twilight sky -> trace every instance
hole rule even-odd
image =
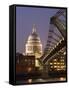
[[[25,50],[25,44],[29,35],[31,34],[32,30],[33,24],[35,24],[37,29],[37,32],[41,40],[43,47],[44,50],[44,46],[45,47],[48,35],[49,28],[50,18],[51,17],[58,11],[58,9],[50,8],[41,8],[27,7],[16,7],[16,52],[18,52],[23,53]]]

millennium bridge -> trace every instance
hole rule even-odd
[[[41,64],[42,63],[44,67],[44,71],[42,71],[46,73],[44,73],[45,75],[44,74],[45,78],[47,74],[48,76],[49,72],[55,71],[53,72],[57,71],[58,73],[61,72],[65,72],[61,74],[66,74],[66,68],[67,64],[66,66],[67,62],[66,57],[66,52],[67,44],[66,46],[67,40],[67,35],[66,37],[67,33],[66,35],[67,29],[67,25],[66,27],[67,20],[66,22],[67,17],[66,14],[66,10],[64,9],[60,9],[57,13],[50,18],[50,23],[48,35],[48,38],[45,49],[44,48],[44,52],[41,58],[40,59]]]

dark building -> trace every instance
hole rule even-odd
[[[22,73],[33,72],[35,69],[35,56],[31,56],[25,55],[26,56],[19,54],[18,53],[16,60],[17,58],[16,63],[16,73]]]

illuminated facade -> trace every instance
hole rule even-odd
[[[34,24],[31,35],[29,35],[28,39],[25,46],[26,46],[26,54],[29,55],[35,55],[36,59],[37,58],[41,57],[42,53],[42,44],[40,38],[38,36],[38,34],[37,34],[35,25]]]
[[[66,70],[66,66],[64,60],[64,59],[59,60],[55,59],[52,61],[50,61],[49,65],[50,63],[50,71],[65,71]]]
[[[62,48],[59,52],[57,56],[58,57],[53,58],[52,60],[48,62],[49,68],[48,66],[49,74],[50,75],[59,77],[60,75],[61,77],[64,76],[65,78],[66,74],[66,53],[65,49],[67,48]]]
[[[42,53],[42,44],[40,38],[37,33],[36,30],[36,28],[34,24],[33,27],[31,35],[29,35],[28,39],[25,46],[25,51],[26,55],[34,55],[36,59],[35,62],[37,67],[38,65],[39,67],[39,63],[37,59],[41,57]]]
[[[66,50],[65,52],[66,48],[65,47],[61,49],[58,53],[57,57],[55,58],[50,61],[49,62],[49,70],[52,71],[59,71],[57,72],[61,71],[65,72],[66,70]]]

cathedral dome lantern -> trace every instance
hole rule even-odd
[[[42,44],[40,38],[37,33],[36,31],[36,27],[37,26],[33,25],[32,33],[30,34],[27,40],[26,45],[25,44],[26,50],[25,51],[27,55],[35,55],[36,58],[39,58],[42,54]]]

